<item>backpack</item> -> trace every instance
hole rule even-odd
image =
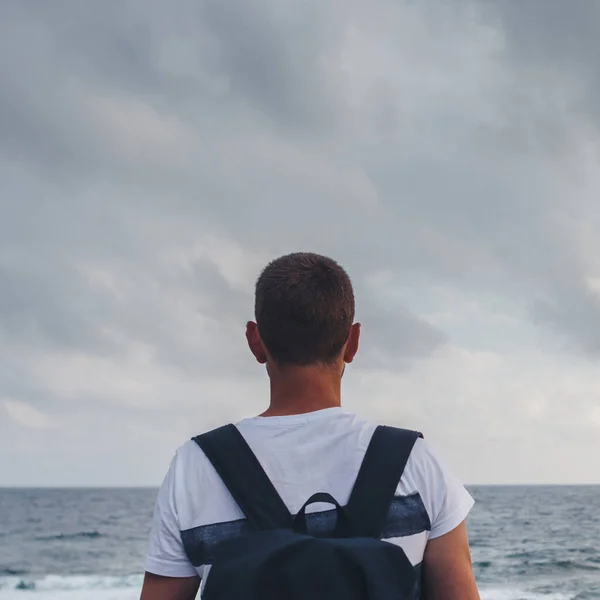
[[[228,425],[193,438],[211,462],[249,522],[251,533],[218,543],[202,594],[204,600],[417,600],[420,586],[414,568],[400,546],[379,540],[390,505],[414,444],[421,434],[417,432],[382,426],[376,428],[361,466],[347,505],[343,507],[328,493],[319,492],[311,496],[296,515],[292,516],[242,435],[234,425]],[[307,527],[306,510],[312,503],[329,503],[336,509],[336,524],[332,531],[311,534]]]

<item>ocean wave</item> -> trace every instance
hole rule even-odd
[[[28,579],[12,576],[0,576],[0,591],[3,599],[19,599],[32,598],[54,600],[54,599],[105,598],[115,599],[137,598],[141,588],[143,576],[139,574],[120,576],[97,575],[75,576],[47,575],[38,579]],[[529,592],[514,588],[484,588],[480,590],[482,600],[571,600],[572,596],[556,593],[552,594]]]
[[[481,600],[572,600],[573,596],[559,593],[550,593],[552,594],[529,592],[517,589],[507,588],[493,588],[485,589],[486,588],[480,590]]]
[[[68,540],[79,539],[93,539],[103,537],[105,535],[95,530],[92,531],[86,531],[78,532],[71,534],[63,534],[63,533],[47,536],[40,536],[35,538],[36,540],[41,541]]]
[[[557,571],[557,570],[570,572],[583,571],[600,571],[600,560],[598,556],[593,556],[584,558],[562,559],[557,559],[543,558],[534,552],[507,553],[506,558],[519,561],[519,565],[525,568],[528,573],[535,574],[540,572]]]
[[[46,591],[98,590],[104,590],[134,588],[141,588],[142,580],[141,574],[122,576],[87,575],[77,576],[47,575],[40,578],[26,578],[15,576],[0,576],[0,590],[24,590],[41,592]]]
[[[15,569],[8,567],[0,567],[0,577],[3,576],[19,576],[26,575],[28,571],[19,569]]]

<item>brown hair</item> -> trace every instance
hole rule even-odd
[[[355,303],[351,280],[343,268],[332,259],[316,254],[303,252],[290,254],[273,260],[262,272],[256,284],[255,307],[255,316],[260,334],[264,344],[276,363],[282,365],[331,364],[340,353],[347,340],[354,319]]]

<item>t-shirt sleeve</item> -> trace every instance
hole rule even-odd
[[[417,465],[415,465],[422,483],[421,492],[431,523],[430,540],[449,533],[464,521],[474,505],[474,500],[460,481],[448,468],[436,454],[428,443],[423,440],[418,440],[414,453]]]
[[[176,495],[176,470],[177,454],[173,459],[159,491],[156,500],[154,511],[148,552],[145,563],[145,570],[156,575],[171,577],[190,577],[198,574],[186,555],[182,542],[178,519],[175,499]]]

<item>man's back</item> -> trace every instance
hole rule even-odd
[[[260,274],[255,289],[255,320],[246,324],[246,342],[257,363],[265,366],[270,385],[269,404],[263,416],[242,421],[237,426],[291,513],[297,513],[311,495],[325,492],[342,505],[347,502],[375,427],[341,410],[341,382],[346,368],[358,354],[361,325],[354,322],[355,304],[352,282],[342,267],[331,259],[311,253],[295,253],[273,260]],[[225,540],[238,537],[248,529],[245,517],[202,450],[192,440],[179,448],[157,498],[142,600],[191,600],[196,594],[200,577],[205,583],[216,546]],[[389,501],[399,469],[386,487],[385,506],[390,505],[381,536],[404,550],[391,549],[418,569],[422,562],[427,594],[431,600],[476,600],[478,596],[473,574],[464,520],[474,502],[461,484],[444,469],[421,438],[415,444],[393,499]],[[315,511],[306,518],[309,533],[329,530],[333,512],[315,504]]]
[[[305,414],[279,417],[258,417],[241,421],[237,426],[292,514],[296,514],[306,500],[315,492],[328,492],[342,504],[347,502],[375,426],[337,407]],[[197,574],[204,580],[212,553],[219,542],[240,535],[246,526],[244,516],[210,463],[198,446],[190,441],[179,449],[159,495],[151,544],[146,568],[150,572],[169,577],[191,576]],[[444,535],[462,523],[473,504],[473,500],[460,483],[442,467],[424,440],[418,440],[399,484],[381,538],[402,547],[412,564],[419,570],[428,540]],[[329,507],[316,505],[316,510],[309,518],[309,527],[316,531],[330,528],[336,514]],[[164,534],[169,523],[169,535]]]

